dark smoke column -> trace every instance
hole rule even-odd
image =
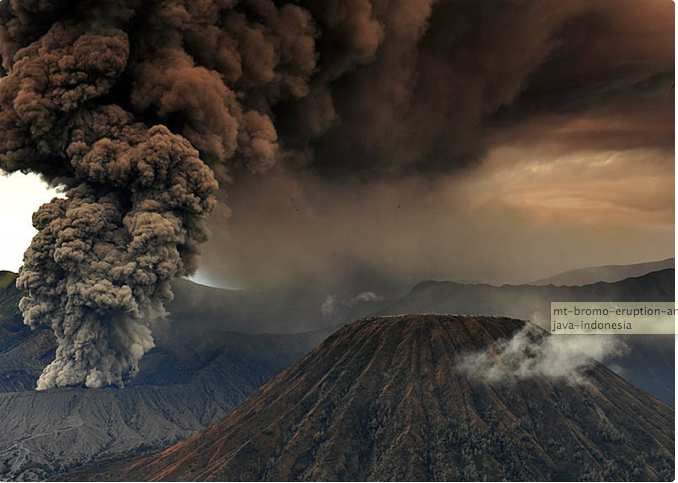
[[[198,245],[206,239],[204,220],[214,205],[218,189],[217,174],[227,181],[229,169],[239,166],[253,172],[264,172],[278,156],[277,135],[269,116],[271,102],[306,95],[306,79],[314,67],[314,33],[308,13],[294,5],[279,9],[271,2],[259,0],[240,12],[229,1],[53,1],[13,0],[0,3],[0,42],[5,76],[0,79],[0,169],[38,173],[53,184],[63,187],[66,196],[41,206],[32,219],[38,232],[27,251],[17,284],[25,293],[20,305],[26,325],[50,325],[58,341],[55,360],[42,372],[37,389],[74,385],[93,387],[121,385],[138,371],[139,361],[154,344],[151,329],[153,320],[165,315],[164,305],[172,299],[171,279],[194,271]]]
[[[21,168],[37,161],[49,176],[51,168],[66,178],[66,197],[43,205],[32,219],[38,232],[27,251],[17,285],[27,293],[19,304],[26,323],[33,327],[43,324],[51,326],[58,342],[55,360],[45,368],[38,382],[38,389],[81,384],[92,387],[123,383],[124,378],[137,372],[139,360],[153,345],[149,322],[163,314],[163,304],[171,299],[170,280],[187,271],[193,247],[205,237],[201,219],[211,208],[217,184],[211,170],[200,160],[198,151],[185,139],[162,126],[146,127],[118,106],[91,102],[108,92],[127,65],[129,50],[127,36],[120,30],[99,27],[90,30],[57,22],[44,36],[16,54],[8,76],[1,83],[2,126],[12,134],[3,141],[3,168]]]

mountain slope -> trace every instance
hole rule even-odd
[[[674,268],[675,264],[674,258],[669,258],[663,260],[625,265],[611,265],[591,267],[567,271],[550,277],[538,280],[532,283],[534,285],[550,285],[563,286],[584,285],[599,282],[615,282],[628,278],[641,276],[656,271]]]
[[[43,391],[26,390],[0,393],[0,412],[3,416],[3,429],[0,433],[0,479],[42,479],[54,477],[63,471],[95,460],[164,446],[204,428],[225,415],[268,379],[309,350],[312,341],[303,336],[262,336],[231,333],[211,333],[209,346],[197,347],[192,344],[179,344],[174,340],[162,343],[144,358],[139,376],[127,387],[98,389],[66,388]]]
[[[156,347],[142,359],[140,373],[123,388],[88,389],[68,388],[37,392],[33,390],[41,370],[54,356],[55,340],[48,329],[30,331],[22,322],[16,306],[20,295],[11,281],[0,292],[0,409],[3,425],[0,435],[0,479],[42,479],[55,477],[62,472],[99,458],[113,457],[164,446],[204,428],[225,415],[264,382],[307,352],[326,336],[325,332],[285,335],[235,333],[213,324],[203,325],[199,319],[186,317],[178,318],[155,331]]]
[[[475,380],[458,370],[459,357],[470,351],[489,349],[498,339],[508,338],[524,324],[510,319],[417,315],[367,319],[351,324],[328,338],[320,347],[280,375],[216,425],[153,456],[111,466],[79,477],[166,480],[447,480],[489,480],[673,479],[674,411],[595,362],[586,372],[587,384],[576,385],[539,376],[513,383],[488,383]]]

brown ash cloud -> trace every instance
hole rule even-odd
[[[71,385],[121,385],[137,372],[140,359],[153,346],[152,321],[165,315],[164,305],[172,299],[171,279],[194,272],[198,245],[206,239],[205,218],[216,202],[219,180],[228,181],[228,171],[238,167],[258,174],[272,167],[278,155],[277,134],[269,116],[272,103],[306,94],[307,78],[314,67],[314,32],[308,12],[291,4],[278,9],[272,2],[254,2],[241,8],[233,2],[53,2],[13,1],[2,5],[3,26],[0,33],[6,75],[0,82],[0,124],[4,134],[0,143],[0,167],[5,171],[34,171],[64,189],[65,197],[42,206],[32,220],[38,231],[26,254],[17,284],[26,293],[20,304],[26,324],[33,326],[50,325],[59,341],[55,359],[39,378],[38,389]]]
[[[662,40],[663,31],[637,34],[638,2],[620,1],[611,9],[609,2],[504,0],[480,5],[476,1],[366,0],[281,1],[263,0],[106,0],[102,1],[8,0],[0,3],[0,51],[5,76],[0,79],[0,170],[37,172],[66,195],[41,207],[33,217],[38,233],[26,253],[18,283],[25,293],[21,306],[27,325],[50,325],[59,342],[56,358],[41,376],[38,387],[121,385],[136,372],[141,356],[153,347],[152,326],[172,297],[170,280],[195,271],[199,246],[207,239],[206,219],[218,201],[226,214],[229,195],[241,221],[264,199],[286,197],[289,193],[270,193],[259,177],[271,171],[314,186],[325,183],[342,184],[328,192],[351,193],[351,183],[401,183],[405,176],[426,179],[475,165],[487,146],[487,135],[506,120],[537,119],[568,92],[575,93],[560,112],[568,115],[603,101],[611,105],[672,72],[673,47]],[[265,273],[276,252],[269,247],[250,255],[247,240],[239,262],[250,273]],[[244,222],[257,239],[277,222],[276,212]],[[306,198],[307,208],[330,213],[342,200]],[[285,232],[279,245],[303,246],[305,227]],[[647,19],[665,18],[659,2],[647,2]],[[591,41],[590,55],[584,58],[572,46]],[[584,75],[573,79],[565,73],[582,71]]]
[[[264,179],[240,179],[230,190],[231,219],[225,224],[214,215],[213,233],[204,251],[201,274],[227,285],[258,287],[264,284],[279,286],[300,279],[304,285],[327,283],[326,293],[341,293],[332,282],[346,287],[343,296],[363,290],[383,291],[380,280],[400,280],[407,286],[429,278],[522,282],[576,266],[650,259],[672,249],[673,244],[645,250],[647,236],[639,229],[622,240],[612,233],[631,232],[638,215],[621,221],[623,228],[609,225],[594,234],[590,227],[569,223],[565,235],[553,241],[550,226],[542,228],[533,215],[514,208],[502,194],[518,184],[509,170],[542,158],[546,169],[553,160],[557,169],[545,185],[557,187],[559,169],[569,170],[569,164],[556,161],[565,157],[580,158],[584,165],[602,155],[636,159],[591,180],[581,169],[561,186],[589,185],[588,192],[611,198],[610,212],[625,208],[618,195],[646,204],[655,203],[650,193],[636,197],[627,187],[614,194],[603,178],[628,174],[629,186],[651,176],[673,175],[673,2],[664,1],[495,1],[373,1],[306,2],[317,24],[317,66],[307,97],[277,106],[275,122],[286,158]],[[354,286],[355,276],[369,269],[374,282]],[[554,243],[566,247],[569,258],[554,255]],[[656,190],[673,207],[672,191]],[[479,206],[494,193],[497,199],[489,207]],[[610,258],[609,243],[614,243],[618,251]],[[510,246],[511,257],[497,256]],[[505,156],[508,147],[521,152]],[[495,182],[505,172],[505,185]]]

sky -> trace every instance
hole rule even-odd
[[[672,3],[661,0],[573,0],[486,4],[468,1],[438,2],[432,15],[427,2],[400,2],[402,9],[374,10],[379,19],[355,19],[356,31],[333,32],[320,11],[311,11],[320,27],[331,29],[324,39],[329,42],[341,35],[355,34],[353,41],[337,43],[365,50],[325,61],[334,49],[318,43],[319,78],[340,79],[319,87],[298,112],[272,107],[284,156],[266,175],[233,173],[222,180],[222,202],[209,219],[210,239],[204,246],[197,279],[220,286],[250,287],[319,279],[364,280],[363,291],[382,278],[414,283],[424,278],[497,282],[525,282],[575,268],[656,260],[674,255],[674,32]],[[30,212],[53,195],[36,177],[17,174],[0,179],[0,205],[3,235],[0,268],[16,269],[32,234]]]
[[[630,263],[673,257],[673,169],[671,153],[650,149],[617,150],[605,149],[569,153],[548,142],[527,146],[503,145],[490,150],[480,167],[461,179],[457,177],[441,180],[434,185],[414,180],[395,186],[386,184],[350,194],[354,199],[350,204],[333,202],[342,197],[341,193],[328,194],[328,187],[319,187],[333,203],[321,213],[299,212],[288,199],[273,199],[249,211],[253,226],[237,226],[248,241],[216,238],[208,244],[206,258],[213,252],[223,254],[222,243],[243,244],[228,251],[229,267],[221,267],[228,276],[210,275],[210,270],[200,270],[195,279],[206,284],[235,287],[246,277],[236,260],[238,252],[251,259],[257,251],[271,250],[267,238],[253,234],[264,222],[275,231],[278,242],[297,224],[285,245],[277,243],[265,276],[284,277],[305,261],[311,270],[318,260],[329,259],[331,250],[340,251],[337,245],[354,247],[352,251],[342,250],[354,257],[378,260],[387,250],[400,260],[416,260],[422,277],[502,282],[520,282],[583,266]],[[0,251],[0,269],[18,270],[25,250],[35,232],[31,224],[31,215],[39,206],[58,194],[35,175],[15,174],[0,176],[0,213],[3,247]],[[356,235],[373,236],[377,226],[382,234],[378,245],[354,243],[344,239]],[[279,184],[298,186],[292,179],[271,179],[271,192],[279,191]],[[296,244],[299,230],[305,230],[305,247]],[[280,226],[273,226],[267,215],[273,213],[280,218]],[[237,219],[211,224],[228,228],[230,223],[239,223]],[[368,216],[355,215],[361,211],[356,206],[369,207]],[[298,196],[317,197],[306,188]],[[417,228],[405,233],[400,228],[404,225]],[[398,192],[410,192],[406,200]],[[397,216],[390,215],[395,204]]]
[[[6,270],[17,271],[21,264],[23,254],[36,231],[32,226],[31,219],[33,212],[42,204],[49,201],[57,195],[56,191],[50,188],[35,174],[23,174],[18,172],[11,175],[0,175],[0,237],[0,270]]]
[[[610,264],[635,263],[672,257],[674,248],[674,212],[673,159],[670,151],[652,148],[622,149],[584,147],[576,150],[550,142],[542,135],[537,143],[505,144],[491,148],[478,167],[464,174],[440,178],[433,181],[416,178],[372,184],[362,187],[333,185],[281,175],[257,184],[269,196],[241,202],[236,191],[231,200],[232,213],[229,220],[210,222],[213,233],[204,250],[204,272],[221,281],[239,280],[254,286],[266,283],[281,284],[290,279],[302,280],[310,273],[324,273],[330,278],[344,272],[347,279],[363,276],[350,273],[352,267],[367,267],[375,279],[388,278],[409,285],[428,279],[501,283],[524,283],[572,269]],[[378,289],[367,281],[360,289]]]
[[[483,9],[475,2],[439,2],[415,53],[397,42],[401,23],[387,24],[382,58],[348,76],[336,97],[341,121],[314,143],[316,169],[313,174],[283,168],[261,178],[240,180],[223,188],[229,195],[228,218],[218,211],[211,219],[212,236],[203,249],[205,277],[252,286],[334,278],[375,292],[381,280],[400,280],[407,286],[424,279],[521,283],[580,267],[633,263],[674,256],[674,5],[663,0],[564,2],[499,2]]]

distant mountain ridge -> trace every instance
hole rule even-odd
[[[464,284],[446,281],[427,281],[417,284],[407,295],[380,308],[379,313],[384,315],[404,313],[432,312],[466,314],[489,314],[506,316],[524,320],[529,320],[547,329],[550,318],[550,302],[555,301],[674,301],[674,269],[665,269],[615,282],[598,282],[582,286],[524,285],[512,285]]]
[[[622,265],[609,265],[583,268],[568,271],[535,281],[531,285],[551,285],[562,286],[585,285],[600,282],[616,282],[628,278],[641,276],[653,272],[662,270],[675,268],[675,258],[667,258],[667,259],[656,261]]]
[[[0,289],[4,289],[6,288],[11,284],[15,282],[16,278],[16,274],[12,272],[0,270]]]
[[[158,453],[134,460],[98,465],[72,476],[82,480],[183,481],[201,480],[248,481],[430,481],[672,480],[674,476],[674,413],[671,408],[625,382],[602,365],[593,363],[586,371],[587,384],[576,385],[539,376],[513,383],[485,383],[458,371],[459,358],[470,351],[489,350],[499,340],[509,338],[524,326],[520,321],[502,318],[431,315],[405,315],[361,320],[339,330],[305,358],[273,379],[223,420],[207,430]]]

